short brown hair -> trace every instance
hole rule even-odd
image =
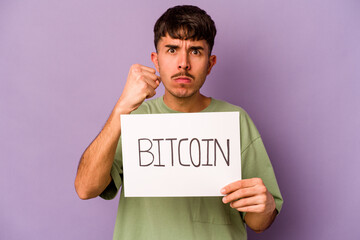
[[[213,47],[216,31],[215,23],[207,13],[203,10],[198,7],[189,5],[184,5],[180,6],[177,6],[170,8],[159,18],[155,24],[154,29],[154,44],[157,51],[157,45],[160,39],[168,34],[171,38],[187,40],[206,40],[209,47],[209,53],[210,55]]]

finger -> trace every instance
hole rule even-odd
[[[137,65],[140,67],[142,73],[145,74],[155,81],[158,85],[160,85],[161,79],[159,78],[161,77],[156,75],[156,69],[141,65]]]
[[[222,200],[225,204],[231,202],[235,201],[239,199],[244,198],[255,196],[257,193],[257,189],[254,187],[249,187],[247,188],[243,188],[233,192],[226,196],[224,196]]]
[[[235,182],[231,183],[228,185],[222,188],[221,191],[222,194],[228,194],[239,189],[246,188],[254,186],[260,182],[260,181],[262,182],[260,178],[250,178],[252,179],[247,179],[239,180]]]
[[[143,65],[140,65],[141,69],[142,69],[146,71],[150,72],[154,74],[156,73],[156,70],[153,68],[148,67]]]
[[[147,86],[146,91],[146,99],[153,97],[156,93],[155,89],[159,86],[154,82],[151,80],[147,79],[146,82]]]
[[[135,81],[135,86],[141,86],[147,88],[149,86],[150,86],[154,89],[158,87],[159,84],[155,81],[150,78],[156,78],[156,76],[155,74],[145,73],[141,73],[136,75],[134,80],[132,81]]]
[[[155,81],[148,77],[144,76],[144,79],[148,86],[152,88],[153,90],[157,88],[159,85],[159,83]]]
[[[237,208],[235,209],[242,212],[246,212],[263,213],[265,210],[265,206],[263,204],[259,204],[259,205],[246,206],[244,207]]]
[[[155,81],[155,83],[159,86],[161,82],[161,78],[158,76],[156,77],[158,77]]]
[[[160,77],[153,73],[146,71],[144,71],[143,74],[144,76],[150,79],[155,82],[160,79]]]
[[[255,185],[255,186],[247,188],[243,188],[233,192],[223,198],[223,202],[226,203],[227,203],[238,200],[239,199],[254,196],[258,196],[256,195],[263,196],[267,196],[268,191],[265,185]]]
[[[249,197],[240,199],[236,201],[234,201],[230,203],[230,207],[234,208],[238,208],[255,205],[264,204],[265,204],[266,201],[264,196],[259,196],[259,195],[257,196]]]
[[[156,92],[155,89],[154,89],[150,87],[148,88],[148,92],[146,98],[147,99],[153,97],[155,94],[156,96]]]

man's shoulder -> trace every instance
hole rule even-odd
[[[232,112],[234,111],[241,112],[239,113],[247,116],[248,115],[246,111],[241,107],[225,101],[223,100],[216,99],[212,98],[212,102],[209,110],[219,112]]]
[[[243,139],[244,143],[260,137],[260,135],[254,123],[248,114],[243,108],[233,104],[226,102],[227,101],[213,99],[215,112],[234,112],[236,111],[240,113],[240,123],[242,135],[248,139],[245,141],[245,138]]]

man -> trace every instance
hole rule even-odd
[[[141,114],[191,112],[213,112],[236,111],[240,112],[242,175],[244,179],[231,183],[220,190],[224,197],[180,197],[158,198],[124,198],[122,188],[114,234],[115,239],[246,239],[246,229],[244,223],[255,231],[260,232],[269,227],[282,207],[282,198],[276,182],[275,176],[258,131],[245,111],[234,105],[202,95],[200,90],[212,68],[216,63],[216,56],[211,54],[216,33],[215,24],[205,11],[193,6],[177,6],[167,10],[157,21],[154,28],[156,52],[151,53],[151,58],[160,77],[156,75],[155,69],[137,64],[133,65],[130,69],[125,87],[105,126],[96,138],[84,152],[79,165],[75,183],[76,191],[81,199],[93,198],[99,195],[107,200],[113,198],[122,184],[123,171],[122,167],[120,114]],[[144,100],[153,96],[161,81],[165,87],[165,92],[163,97],[144,102]]]

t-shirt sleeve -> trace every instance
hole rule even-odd
[[[100,197],[104,199],[109,200],[113,199],[116,195],[122,184],[123,174],[122,162],[121,141],[121,137],[118,142],[117,149],[115,155],[113,164],[111,170],[111,174],[112,180],[110,184],[107,187],[100,195]]]
[[[246,114],[241,121],[242,126],[241,128],[242,140],[245,140],[241,143],[242,147],[241,151],[242,163],[242,179],[257,178],[261,178],[270,193],[273,195],[278,213],[280,213],[283,202],[283,199],[280,192],[273,168],[265,148],[262,140],[255,126],[250,118]],[[245,213],[241,213],[244,220]],[[246,134],[246,138],[242,137]]]
[[[269,192],[273,195],[278,213],[280,212],[283,203],[283,199],[280,192],[275,175],[272,165],[267,154],[261,138],[259,137],[251,143],[248,148],[244,150],[242,154],[243,158],[242,170],[243,174],[243,179],[256,178],[254,177],[261,178]]]

